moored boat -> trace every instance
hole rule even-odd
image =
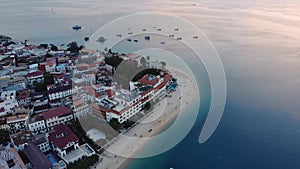
[[[76,25],[71,28],[74,30],[80,30],[82,27],[78,25]]]

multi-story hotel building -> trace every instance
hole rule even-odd
[[[60,106],[60,107],[53,108],[45,112],[43,112],[43,115],[45,119],[46,125],[48,129],[48,130],[52,130],[54,126],[60,125],[61,124],[65,124],[70,121],[74,119],[72,111],[69,107],[64,106]]]

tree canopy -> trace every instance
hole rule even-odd
[[[119,65],[123,60],[121,57],[117,56],[112,56],[108,57],[105,57],[105,63],[112,66],[112,67],[117,68]]]
[[[68,44],[68,49],[66,49],[72,53],[77,54],[79,54],[80,50],[84,47],[82,46],[78,47],[77,42],[74,41]]]
[[[9,132],[8,130],[0,129],[0,144],[2,144],[10,141]]]

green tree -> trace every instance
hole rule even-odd
[[[8,130],[0,129],[0,144],[2,144],[10,141],[9,132]]]
[[[58,49],[58,47],[53,44],[50,44],[50,50],[55,51],[59,50]]]
[[[159,62],[161,63],[164,68],[166,66],[166,62],[164,61]]]
[[[40,44],[40,47],[44,47],[42,48],[46,49],[48,48],[48,44]]]
[[[48,58],[54,57],[50,54],[48,53],[47,53],[46,53],[45,57]]]
[[[35,82],[34,80],[33,85],[35,88],[36,92],[46,91],[47,89],[45,83],[40,83],[36,81]]]
[[[84,47],[82,46],[78,47],[77,42],[74,41],[68,44],[68,49],[66,49],[72,53],[77,54],[79,54],[80,50]]]
[[[54,80],[52,75],[48,73],[46,75],[45,73],[44,80],[45,84],[54,84]]]
[[[109,123],[110,125],[114,130],[119,131],[120,130],[122,126],[118,121],[116,118],[114,118],[110,120]]]
[[[119,65],[123,60],[121,57],[117,56],[112,56],[108,57],[105,57],[105,64],[106,62],[109,66],[110,65],[115,68],[119,66]]]
[[[147,61],[146,60],[143,56],[140,61],[142,65],[143,64],[144,65]]]
[[[148,102],[143,106],[143,109],[147,111],[148,110],[151,108],[151,104],[152,103]]]

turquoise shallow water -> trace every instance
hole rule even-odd
[[[199,144],[197,140],[209,107],[210,94],[207,88],[199,88],[204,92],[201,96],[202,103],[196,124],[184,140],[174,148],[163,154],[154,157],[143,159],[131,159],[124,168],[150,168],[161,169],[173,167],[182,169],[189,168],[220,169],[263,169],[267,168],[284,169],[300,169],[300,151],[299,147],[300,139],[300,115],[299,110],[300,90],[300,45],[300,22],[299,1],[279,1],[275,0],[253,1],[244,2],[235,0],[193,1],[183,2],[172,0],[162,2],[158,1],[97,1],[93,0],[85,1],[75,0],[71,2],[58,0],[36,1],[32,0],[26,1],[14,0],[10,1],[0,0],[0,19],[1,23],[0,30],[1,34],[11,35],[17,39],[28,39],[35,43],[50,42],[59,44],[68,42],[72,40],[77,40],[83,44],[83,36],[89,36],[104,24],[125,14],[136,12],[152,11],[178,15],[190,21],[196,25],[209,37],[219,53],[225,68],[228,87],[228,95],[224,115],[218,128],[212,137],[205,144]],[[84,29],[76,32],[70,29],[72,25],[81,24]],[[206,82],[205,72],[199,80]],[[191,63],[191,68],[199,65]],[[191,6],[194,2],[197,6]]]

